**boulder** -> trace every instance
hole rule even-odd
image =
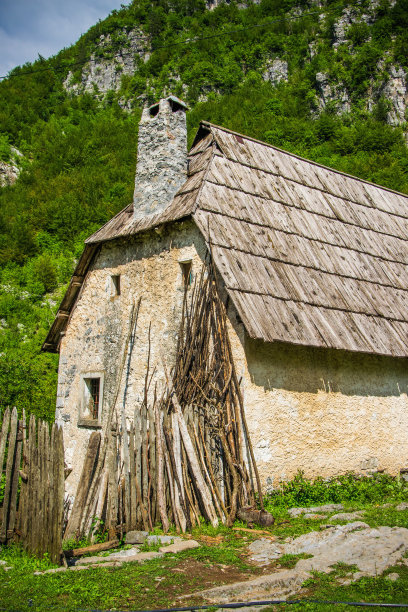
[[[344,506],[341,504],[326,504],[326,505],[304,508],[292,508],[288,510],[290,517],[297,517],[305,513],[329,513],[339,511],[344,509]]]
[[[143,544],[148,536],[148,532],[144,531],[129,531],[126,535],[125,539],[125,543],[128,544]]]
[[[193,549],[198,547],[201,545],[197,541],[191,540],[182,540],[173,544],[159,549],[160,553],[166,554],[169,553],[177,553],[181,552],[185,550]]]

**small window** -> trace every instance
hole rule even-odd
[[[116,296],[120,295],[121,291],[120,282],[120,275],[112,275],[111,278],[111,292],[112,296]]]
[[[87,416],[94,420],[98,420],[99,416],[100,396],[100,378],[89,378],[85,379],[87,400]]]
[[[179,262],[180,264],[182,275],[183,287],[187,288],[191,285],[192,281],[192,262],[190,259],[189,261],[185,261]]]
[[[103,381],[104,373],[92,372],[81,376],[82,395],[78,425],[85,427],[100,427],[102,409],[103,387]]]

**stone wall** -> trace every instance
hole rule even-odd
[[[192,260],[193,277],[201,267],[202,259],[205,255],[205,243],[192,223],[175,223],[170,230],[154,231],[141,237],[105,244],[87,277],[81,296],[76,305],[61,345],[56,418],[63,426],[67,465],[73,469],[66,482],[68,494],[74,494],[81,470],[84,456],[92,427],[78,426],[83,392],[82,377],[88,374],[103,374],[104,387],[101,411],[101,422],[114,396],[124,343],[129,329],[129,320],[132,304],[142,296],[130,371],[126,405],[126,412],[129,419],[133,419],[134,409],[142,403],[148,351],[148,328],[151,321],[151,368],[157,367],[162,375],[161,359],[160,354],[164,355],[170,367],[173,361],[180,320],[184,288],[180,261]],[[120,275],[120,295],[112,295],[111,275]],[[116,406],[122,406],[124,387],[124,375]]]
[[[408,373],[406,360],[327,349],[319,349],[280,343],[273,344],[251,339],[244,332],[242,324],[236,318],[234,308],[230,307],[230,336],[239,376],[243,377],[244,398],[249,428],[263,486],[276,486],[280,479],[290,479],[301,469],[307,477],[328,477],[349,471],[366,474],[374,470],[384,470],[389,473],[398,474],[400,469],[408,467]]]
[[[238,375],[242,382],[247,419],[263,485],[267,487],[294,476],[300,468],[309,477],[330,476],[348,471],[363,473],[381,469],[394,474],[408,465],[408,374],[405,360],[275,343],[270,344],[248,338],[231,302],[228,303],[229,331]],[[74,468],[67,480],[67,492],[74,495],[92,426],[79,426],[84,375],[103,374],[104,384],[101,421],[106,413],[115,393],[132,304],[142,296],[127,391],[126,412],[128,419],[133,419],[134,409],[142,403],[148,350],[148,328],[151,321],[151,367],[157,366],[156,381],[163,381],[161,353],[170,367],[173,362],[182,307],[183,283],[180,263],[191,258],[194,277],[200,271],[206,250],[204,241],[192,222],[180,222],[168,228],[123,241],[117,241],[104,245],[88,276],[62,342],[56,418],[63,425],[67,466]],[[121,274],[120,295],[113,295],[111,276]],[[116,406],[122,407],[124,388],[123,375]]]

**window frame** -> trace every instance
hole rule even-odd
[[[104,373],[100,371],[82,372],[80,382],[80,401],[78,421],[78,427],[95,428],[101,428],[102,424],[102,420],[104,381]],[[96,419],[95,415],[90,412],[90,400],[92,396],[92,381],[98,379],[99,381],[98,414]]]
[[[191,259],[179,260],[179,264],[181,272],[182,284],[183,289],[188,289],[192,286],[193,278],[193,260]]]

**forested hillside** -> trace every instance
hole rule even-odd
[[[171,92],[183,98],[190,106],[188,120],[190,143],[200,119],[206,119],[363,178],[408,193],[408,150],[406,145],[408,42],[408,0],[335,1],[301,0],[263,0],[258,4],[222,3],[211,10],[200,0],[135,0],[90,29],[73,47],[61,51],[57,56],[15,69],[0,85],[0,164],[17,167],[18,180],[0,188],[0,406],[17,405],[52,419],[55,404],[57,357],[39,351],[83,244],[83,239],[132,200],[138,123],[142,106]]]

